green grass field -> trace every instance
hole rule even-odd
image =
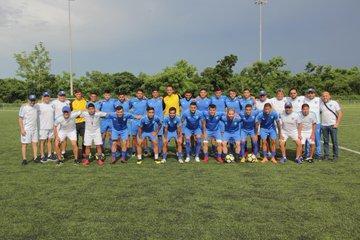
[[[112,166],[108,164],[101,168],[93,164],[88,169],[68,162],[60,168],[51,163],[41,165],[32,163],[24,167],[20,165],[20,148],[17,124],[17,111],[0,111],[0,126],[2,138],[0,148],[0,176],[1,180],[0,203],[0,239],[360,239],[360,155],[341,150],[341,157],[337,163],[321,162],[300,165],[290,162],[284,165],[260,164],[236,164],[218,165],[213,162],[207,165],[195,163],[180,165],[171,158],[166,165],[155,165],[150,159],[139,166],[132,161],[126,165],[117,164]],[[345,118],[339,132],[340,145],[360,152],[360,105],[345,105]]]

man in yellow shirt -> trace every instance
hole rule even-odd
[[[75,90],[74,93],[75,99],[71,102],[70,106],[72,111],[77,111],[81,110],[82,111],[86,110],[87,101],[85,100],[81,91],[79,90]],[[83,155],[85,152],[85,148],[83,144],[84,143],[85,123],[85,119],[82,117],[78,117],[75,119],[76,125],[77,139],[79,140],[79,136],[81,136],[82,142],[82,144],[81,151],[79,151],[79,155],[81,154]],[[82,158],[82,157],[83,156],[78,156],[78,159],[83,159]],[[77,164],[81,163],[80,160],[78,160]],[[79,142],[78,143],[78,147],[79,146]]]
[[[180,97],[177,93],[176,95],[173,88],[170,84],[166,87],[167,97],[166,95],[163,99],[164,112],[164,116],[167,116],[169,113],[169,109],[173,107],[176,109],[176,114],[179,115],[180,115],[181,110],[180,107]]]

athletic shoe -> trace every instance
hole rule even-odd
[[[121,161],[119,162],[123,163],[127,163],[126,157],[125,159],[121,159]]]
[[[271,160],[270,161],[275,164],[277,164],[278,163],[275,158],[271,158]]]
[[[327,161],[329,160],[329,156],[323,156],[322,160]]]
[[[40,157],[36,157],[33,161],[35,162],[33,163],[42,163]]]
[[[43,163],[47,163],[48,161],[47,157],[44,156],[40,158],[40,162]]]
[[[27,165],[28,163],[26,159],[22,160],[21,166],[22,165]]]
[[[138,165],[142,164],[142,160],[138,159],[140,160],[137,160],[137,163]]]
[[[246,161],[245,157],[242,157],[240,161],[240,163],[245,163]]]
[[[185,162],[185,163],[189,163],[190,161],[190,157],[186,157]]]
[[[90,162],[88,159],[84,159],[82,162],[83,166],[89,166]]]
[[[181,164],[185,163],[184,162],[181,158],[177,160],[179,161],[178,162]]]
[[[104,160],[100,159],[98,161],[97,159],[97,163],[99,166],[103,166],[105,164]]]
[[[82,162],[80,160],[76,159],[74,161],[74,165],[78,165]],[[63,160],[62,159],[62,161],[63,161]]]
[[[56,162],[56,166],[60,166],[64,164],[64,161],[63,160],[59,160]]]
[[[203,160],[203,163],[208,163],[208,157],[206,155]]]
[[[309,158],[311,157],[307,158],[306,157],[306,161],[309,163],[313,163],[314,162],[313,158]]]
[[[287,160],[287,158],[286,157],[282,157],[279,162],[279,163],[284,164]]]
[[[267,163],[269,161],[265,156],[261,162],[262,163]]]
[[[195,158],[195,162],[200,162],[200,159],[197,155]]]
[[[161,163],[165,164],[163,163],[166,163],[166,159],[162,159],[161,162]]]
[[[221,157],[217,157],[216,160],[218,163],[223,164],[224,162],[222,158]]]
[[[156,160],[153,161],[157,164],[161,164],[162,163],[161,160],[156,159]]]
[[[295,162],[298,164],[302,164],[302,159],[300,158],[296,159],[295,158]]]

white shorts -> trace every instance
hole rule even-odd
[[[102,137],[100,130],[96,132],[90,132],[85,130],[84,139],[84,146],[92,146],[93,141],[95,145],[101,145],[103,144]]]
[[[311,135],[311,131],[302,131],[301,134],[302,137],[301,142],[303,144],[305,144],[307,140],[309,143],[310,144],[315,144],[315,142],[314,141],[310,139]]]
[[[60,130],[58,133],[59,139],[60,137],[60,142],[62,142],[67,138],[71,141],[76,141],[77,139],[77,137],[76,130],[70,131],[64,131]]]
[[[53,129],[41,130],[40,128],[39,133],[39,139],[42,140],[53,139],[54,137]]]
[[[297,130],[295,131],[290,132],[282,130],[281,133],[284,139],[284,141],[287,141],[288,138],[290,138],[295,141],[299,140],[298,139],[298,134]]]
[[[24,144],[37,143],[38,141],[38,130],[36,129],[34,130],[24,130],[26,131],[26,135],[25,136],[21,135],[21,143]]]

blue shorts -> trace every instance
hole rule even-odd
[[[276,140],[277,136],[276,129],[267,129],[261,128],[260,131],[260,136],[262,140],[268,139],[266,138],[269,137],[271,138],[269,139]]]
[[[140,123],[140,120],[134,119],[131,121],[131,129],[130,127],[131,131],[131,134],[134,136],[136,136],[138,132],[138,128]]]
[[[142,140],[146,140],[144,139],[148,138],[152,141],[156,141],[158,140],[157,137],[153,136],[152,132],[148,133],[150,132],[142,132],[142,136],[141,134]]]
[[[206,129],[207,136],[206,140],[204,137],[204,141],[208,141],[212,139],[216,140],[217,142],[221,142],[222,140],[221,130],[220,129],[215,131],[207,130]]]
[[[233,133],[225,132],[224,131],[223,137],[223,141],[226,141],[227,142],[232,140],[236,142],[239,142],[241,140],[240,136],[240,132]]]
[[[112,120],[110,119],[103,119],[100,123],[100,129],[102,134],[106,132],[110,132],[112,127]]]
[[[184,129],[184,133],[186,138],[189,139],[190,139],[192,135],[200,136],[202,133],[201,129],[199,128],[198,128],[194,130],[188,129],[185,125]]]
[[[249,130],[241,129],[241,141],[246,141],[247,136],[254,137],[255,135],[255,129]]]
[[[167,140],[169,143],[171,139],[174,139],[176,142],[178,140],[178,136],[177,131],[171,132],[168,131],[167,138]]]
[[[128,139],[129,133],[127,129],[118,131],[119,130],[112,129],[111,134],[111,138],[114,142],[115,141],[119,139],[119,136],[122,141],[126,141]]]

